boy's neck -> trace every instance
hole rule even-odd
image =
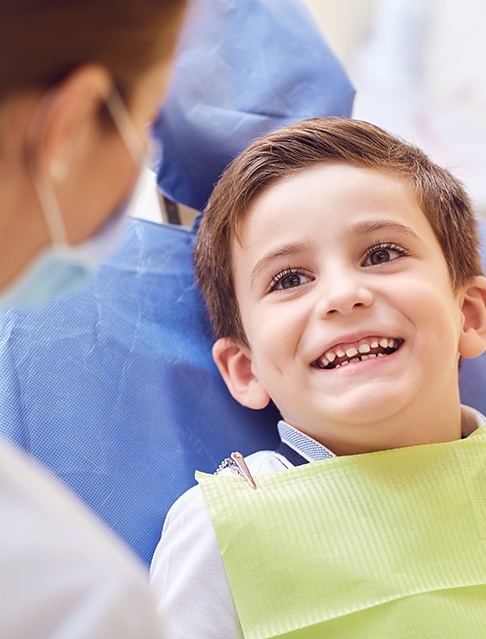
[[[320,432],[311,432],[304,427],[287,422],[292,426],[324,446],[336,456],[361,454],[397,448],[453,441],[461,439],[463,435],[467,436],[471,431],[470,426],[465,427],[466,432],[463,434],[461,406],[458,400],[456,407],[447,406],[447,410],[429,407],[421,415],[420,420],[414,415],[396,415],[393,420],[379,421],[368,427],[361,424],[355,427],[351,426],[345,426],[338,430],[334,428],[328,430],[324,425]]]

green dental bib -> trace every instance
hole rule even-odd
[[[256,476],[257,489],[252,489],[244,478],[197,474],[213,525],[245,637],[253,639],[271,638],[409,639],[483,639],[486,635],[486,427],[479,428],[465,440],[324,460],[288,470]]]

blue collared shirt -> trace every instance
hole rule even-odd
[[[333,452],[323,445],[284,421],[280,420],[277,426],[282,445],[277,450],[286,457],[295,465],[300,465],[303,463],[317,461],[334,457],[336,456]]]

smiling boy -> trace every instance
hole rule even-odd
[[[476,225],[469,201],[460,184],[417,149],[363,121],[331,119],[306,120],[262,137],[241,154],[226,171],[210,199],[199,232],[195,256],[197,272],[217,337],[213,357],[233,397],[248,408],[259,409],[273,401],[281,413],[279,452],[261,451],[246,459],[250,476],[286,469],[278,478],[256,477],[256,491],[241,492],[241,478],[201,478],[201,486],[186,493],[169,513],[152,568],[152,580],[169,620],[168,637],[256,637],[385,636],[408,637],[430,625],[431,636],[467,627],[468,636],[480,636],[486,620],[485,604],[462,602],[463,593],[486,584],[486,560],[477,549],[478,539],[462,541],[464,556],[454,556],[456,544],[443,535],[443,528],[456,529],[461,521],[448,520],[449,510],[463,514],[465,497],[484,487],[484,464],[456,496],[455,485],[447,486],[456,464],[446,472],[446,458],[460,454],[467,460],[456,463],[460,478],[474,463],[456,447],[468,442],[471,460],[480,460],[477,451],[484,443],[477,435],[485,418],[460,404],[458,381],[459,357],[477,357],[486,348],[486,281],[481,271]],[[350,558],[359,543],[349,522],[370,495],[373,499],[360,524],[371,532],[369,545],[384,535],[380,545],[388,560],[373,579],[376,560],[363,567],[364,581],[356,577],[367,546]],[[443,552],[433,559],[431,571],[441,573],[417,594],[415,585],[431,553],[423,551],[422,568],[411,558],[424,541],[439,540]],[[425,507],[424,531],[409,541],[396,522]],[[456,568],[478,553],[478,575],[463,574]],[[292,603],[311,582],[313,592],[291,613]],[[471,505],[473,528],[486,516],[475,501]],[[425,469],[433,473],[426,486],[413,484]],[[334,602],[333,584],[343,583],[343,596]],[[430,594],[446,590],[451,596],[438,602]],[[338,561],[334,555],[336,543],[346,548]],[[390,593],[396,608],[382,610]],[[396,481],[402,488],[390,497],[390,485]],[[396,507],[403,493],[413,501]],[[309,573],[308,582],[298,582],[298,573]],[[282,574],[294,576],[283,589]],[[396,519],[390,524],[388,514],[397,507]],[[354,582],[365,582],[364,590],[354,589]],[[427,616],[419,614],[425,597]],[[443,611],[455,610],[452,622]],[[348,493],[338,495],[349,480]],[[332,544],[333,530],[342,531]],[[430,491],[431,504],[421,493]],[[309,510],[316,521],[306,522]]]

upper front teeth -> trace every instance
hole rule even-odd
[[[384,338],[372,338],[368,341],[364,341],[356,346],[350,346],[344,350],[343,347],[337,347],[333,350],[328,350],[318,361],[319,367],[325,367],[335,362],[336,358],[347,358],[341,362],[336,362],[335,367],[341,366],[351,361],[358,362],[367,359],[371,357],[384,356],[385,354],[381,352],[375,353],[371,353],[371,349],[377,349],[380,347],[383,349],[397,348],[398,344],[397,339],[382,337]],[[355,357],[359,354],[363,356],[360,358]]]

